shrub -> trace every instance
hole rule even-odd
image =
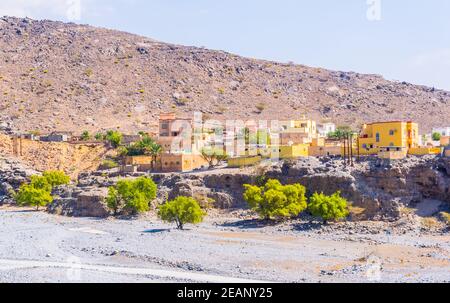
[[[122,141],[122,135],[120,132],[116,131],[108,131],[105,137],[106,140],[110,143],[113,148],[115,148],[119,147]]]
[[[121,157],[126,157],[130,152],[128,148],[124,146],[119,146],[116,151],[118,156]]]
[[[91,136],[88,131],[84,131],[81,136],[81,140],[83,141],[87,141],[91,139]]]
[[[112,160],[104,160],[102,163],[100,168],[106,170],[104,169],[108,170],[111,169],[116,168],[120,165],[119,164]]]
[[[347,200],[341,197],[340,192],[337,192],[331,196],[327,196],[322,193],[320,194],[316,193],[310,198],[310,202],[308,208],[313,216],[322,218],[326,224],[329,220],[338,220],[347,217],[349,214],[348,208],[348,204]]]
[[[22,184],[18,192],[14,194],[14,198],[18,205],[25,206],[35,206],[38,211],[40,206],[45,206],[53,201],[51,194],[53,187],[70,183],[70,178],[64,172],[56,171],[48,171],[43,173],[43,176],[32,176],[29,184]]]
[[[145,177],[143,177],[133,180],[121,180],[114,186],[110,187],[106,201],[108,207],[114,211],[114,215],[124,212],[134,214],[148,211],[150,202],[156,199],[157,187],[153,180]]]
[[[442,136],[441,135],[441,134],[436,132],[432,134],[432,137],[433,141],[440,141]]]
[[[171,222],[175,222],[178,229],[182,230],[187,223],[196,224],[202,222],[205,215],[205,213],[201,208],[199,204],[195,199],[188,197],[177,197],[177,198],[164,204],[159,207],[158,216],[164,221]]]
[[[104,135],[102,133],[98,133],[95,135],[95,139],[98,141],[100,141],[104,139]]]
[[[447,225],[448,226],[450,227],[450,213],[446,212],[441,212],[440,215],[441,218]]]
[[[89,69],[86,69],[85,74],[87,77],[91,77],[93,74],[93,70],[91,68],[87,68]]]
[[[306,191],[305,187],[299,184],[289,185],[284,186],[277,180],[269,179],[265,185],[260,187],[246,184],[245,186],[244,198],[249,205],[251,209],[258,213],[261,218],[268,220],[275,218],[276,219],[280,219],[297,216],[307,208],[306,198],[305,195]]]
[[[56,186],[65,185],[70,183],[70,177],[65,174],[64,172],[60,171],[48,171],[43,173],[43,176],[51,186],[52,188]]]
[[[262,113],[266,108],[266,104],[262,103],[260,103],[256,105],[256,108],[259,113]]]
[[[201,151],[201,156],[204,160],[208,162],[209,168],[213,168],[220,164],[221,162],[225,161],[229,158],[228,157],[223,150],[224,149],[203,148]]]

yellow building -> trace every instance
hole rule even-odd
[[[384,122],[368,124],[364,125],[359,139],[359,153],[362,155],[377,155],[381,147],[395,147],[411,149],[419,147],[419,131],[417,123],[409,122],[394,121],[392,122]]]
[[[274,145],[259,149],[258,154],[263,157],[273,159],[277,158],[282,159],[291,159],[303,157],[308,157],[309,144],[297,144],[289,146],[283,145],[278,146]]]

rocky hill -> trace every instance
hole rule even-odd
[[[0,128],[13,131],[88,130],[94,131],[102,129],[119,128],[125,131],[147,130],[154,127],[158,114],[162,111],[174,111],[186,115],[199,110],[219,120],[228,118],[277,119],[294,118],[304,114],[317,119],[331,119],[340,124],[351,124],[357,127],[360,123],[381,120],[409,119],[420,122],[424,131],[446,123],[450,114],[450,93],[432,88],[404,83],[387,81],[380,76],[337,71],[244,58],[224,52],[169,44],[122,32],[82,25],[4,17],[0,21]]]
[[[104,157],[108,155],[108,151],[106,147],[100,144],[71,144],[55,142],[45,142],[26,140],[16,141],[12,138],[0,133],[0,161],[4,160],[4,158],[11,159],[40,172],[48,170],[63,170],[73,178],[77,177],[79,173],[83,172],[96,170],[100,165]],[[0,180],[5,177],[0,165]]]

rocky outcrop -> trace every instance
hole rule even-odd
[[[24,165],[23,163],[16,159],[6,158],[0,158],[0,204],[9,204],[14,203],[11,196],[12,192],[18,189],[20,185],[28,181],[32,175],[38,174],[38,172]]]
[[[110,216],[110,211],[105,203],[105,199],[108,193],[107,188],[91,187],[78,188],[72,187],[63,187],[56,190],[53,194],[59,196],[47,208],[47,212],[54,214],[75,217],[91,217],[104,218]]]
[[[450,159],[434,157],[413,157],[400,161],[387,161],[375,159],[364,159],[355,163],[353,167],[346,165],[343,160],[326,158],[320,159],[308,158],[271,164],[262,169],[239,171],[241,170],[220,170],[209,173],[175,174],[156,174],[151,176],[158,185],[158,196],[155,203],[161,204],[178,196],[193,197],[202,204],[219,208],[245,208],[246,204],[242,197],[244,189],[242,184],[258,184],[269,178],[275,178],[286,184],[293,183],[300,183],[306,186],[308,196],[316,192],[331,194],[338,191],[354,205],[365,210],[358,218],[365,219],[387,220],[399,218],[403,206],[413,207],[422,201],[432,200],[446,202],[450,207]],[[63,189],[56,193],[60,196],[49,208],[49,212],[73,216],[108,217],[109,212],[104,204],[104,198],[107,193],[107,187],[113,185],[120,177],[117,172],[80,174],[77,187]],[[134,174],[126,177],[135,178],[144,174]]]

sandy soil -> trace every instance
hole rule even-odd
[[[71,218],[55,216],[31,210],[0,206],[0,282],[217,282],[249,281],[300,282],[450,282],[450,233],[440,232],[423,234],[420,229],[406,233],[388,229],[384,223],[366,223],[370,228],[365,232],[351,232],[344,228],[323,229],[300,221],[271,226],[262,226],[255,221],[239,219],[235,214],[215,212],[202,224],[184,231],[172,230],[173,226],[161,222],[151,215],[134,220]]]

